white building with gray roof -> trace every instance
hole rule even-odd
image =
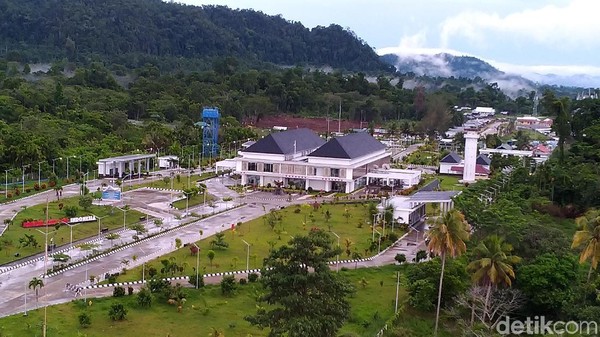
[[[285,187],[328,191],[350,192],[365,185],[367,181],[367,175],[371,170],[380,168],[390,162],[390,154],[384,145],[367,133],[354,133],[330,139],[327,142],[309,129],[294,129],[270,134],[243,150],[239,151],[239,156],[235,158],[236,164],[235,173],[241,174],[241,183],[259,186],[273,186],[278,182],[282,182]]]

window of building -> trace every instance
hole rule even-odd
[[[331,171],[331,177],[339,177],[340,175],[340,169],[332,168]]]
[[[248,171],[257,171],[257,163],[249,162],[248,165]]]
[[[264,164],[264,172],[273,172],[273,164]]]

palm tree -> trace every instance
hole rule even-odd
[[[45,286],[44,285],[43,280],[36,277],[33,278],[33,279],[29,281],[28,286],[29,289],[34,289],[36,296],[36,303],[38,300],[38,290]]]
[[[478,244],[475,249],[477,260],[473,261],[467,266],[467,270],[473,272],[472,276],[472,280],[477,284],[487,287],[484,308],[484,320],[487,315],[488,306],[492,288],[501,285],[505,285],[510,287],[515,276],[513,265],[520,262],[521,258],[511,254],[513,247],[508,243],[504,242],[504,239],[496,235],[491,235]],[[472,322],[474,316],[472,311]]]
[[[583,263],[588,260],[591,262],[587,280],[589,283],[592,271],[596,269],[600,260],[600,211],[596,210],[588,212],[583,216],[576,219],[576,222],[580,229],[580,230],[575,233],[573,239],[572,248],[577,248],[584,245],[584,247],[580,255],[579,263]]]
[[[456,210],[451,210],[444,215],[440,221],[436,222],[427,234],[429,239],[428,248],[430,252],[440,256],[442,264],[441,268],[435,324],[434,332],[434,336],[437,336],[443,281],[446,257],[449,256],[453,258],[458,256],[466,251],[466,246],[465,242],[469,239],[470,232],[470,227],[466,221],[463,214]]]

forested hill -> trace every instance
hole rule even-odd
[[[91,55],[136,68],[147,56],[169,58],[177,57],[206,59],[234,56],[248,61],[268,62],[280,65],[291,65],[330,66],[334,68],[361,71],[393,71],[391,67],[380,61],[373,49],[351,32],[337,25],[308,29],[300,23],[288,21],[279,16],[270,16],[251,10],[234,10],[220,6],[207,6],[201,7],[163,2],[159,0],[0,0],[0,45],[9,60],[33,62],[42,62],[66,56],[70,61],[86,61]]]

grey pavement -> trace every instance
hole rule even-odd
[[[191,242],[201,239],[199,230],[203,230],[203,237],[213,235],[217,232],[230,227],[221,225],[244,221],[258,217],[264,213],[261,207],[253,205],[246,205],[231,211],[198,221],[173,231],[119,251],[100,259],[85,264],[44,280],[45,284],[42,291],[46,293],[40,301],[40,305],[47,303],[57,303],[69,301],[74,298],[74,294],[66,289],[66,283],[74,285],[87,284],[90,275],[99,276],[111,271],[120,270],[123,266],[120,262],[125,259],[131,261],[127,268],[131,268],[140,265],[148,259],[174,251],[176,248],[174,244],[175,238],[179,238],[184,242]],[[28,281],[35,277],[40,277],[44,270],[44,262],[40,261],[21,268],[15,269],[0,275],[0,287],[3,297],[3,301],[0,305],[0,315],[2,316],[23,311],[25,301],[23,294],[28,293],[29,300],[33,300],[33,292],[26,289]],[[131,260],[134,255],[141,257],[135,261]]]
[[[410,145],[404,150],[396,154],[392,157],[392,161],[393,160],[401,161],[402,160],[407,156],[414,152],[420,147],[424,145],[425,144],[419,143],[415,144]]]
[[[224,186],[217,177],[206,181],[210,193],[218,197],[231,196],[235,199],[229,202],[218,201],[214,203],[214,207],[200,205],[193,208],[190,212],[209,214],[221,211],[236,204],[247,203],[240,207],[202,220],[196,221],[170,232],[164,233],[122,249],[98,259],[69,269],[55,276],[45,278],[39,303],[40,306],[67,302],[73,300],[75,294],[65,286],[68,284],[82,286],[89,285],[89,275],[99,276],[120,270],[123,266],[121,261],[125,259],[130,261],[127,268],[138,266],[151,259],[175,250],[175,237],[180,239],[185,243],[200,240],[200,230],[204,231],[202,238],[213,235],[217,232],[229,229],[229,224],[248,221],[261,216],[272,207],[280,207],[301,202],[310,202],[295,195],[290,203],[285,196],[275,196],[271,193],[257,192],[246,194],[240,197],[233,191]],[[0,290],[3,296],[3,301],[0,305],[0,317],[25,311],[25,295],[29,306],[35,304],[34,293],[27,289],[27,283],[34,277],[41,277],[47,269],[51,267],[51,262],[38,261],[0,274]],[[159,210],[155,216],[164,218],[162,229],[150,223],[146,226],[150,233],[158,233],[165,228],[171,228],[193,218],[188,217],[178,220],[173,210],[161,208],[171,199],[170,193],[153,193],[150,201],[149,194],[142,190],[136,190],[124,194],[131,197],[127,202],[143,211],[145,205],[150,205]],[[341,264],[340,267],[354,268],[355,266],[364,267],[394,263],[394,256],[399,252],[403,252],[410,261],[422,243],[417,242],[414,234],[408,234],[391,247],[369,261]],[[133,231],[126,229],[120,233],[119,243],[132,242]],[[99,238],[97,250],[109,248],[113,243],[104,238]],[[83,256],[89,252],[76,251],[80,248],[75,248],[67,253],[77,258]],[[89,296],[102,296],[107,294],[105,290],[89,290]],[[41,196],[34,200],[23,200],[24,203],[46,202],[45,196]],[[69,191],[77,195],[77,185],[73,191]],[[208,282],[218,280],[218,278],[209,278]],[[133,262],[133,255],[140,257]]]

